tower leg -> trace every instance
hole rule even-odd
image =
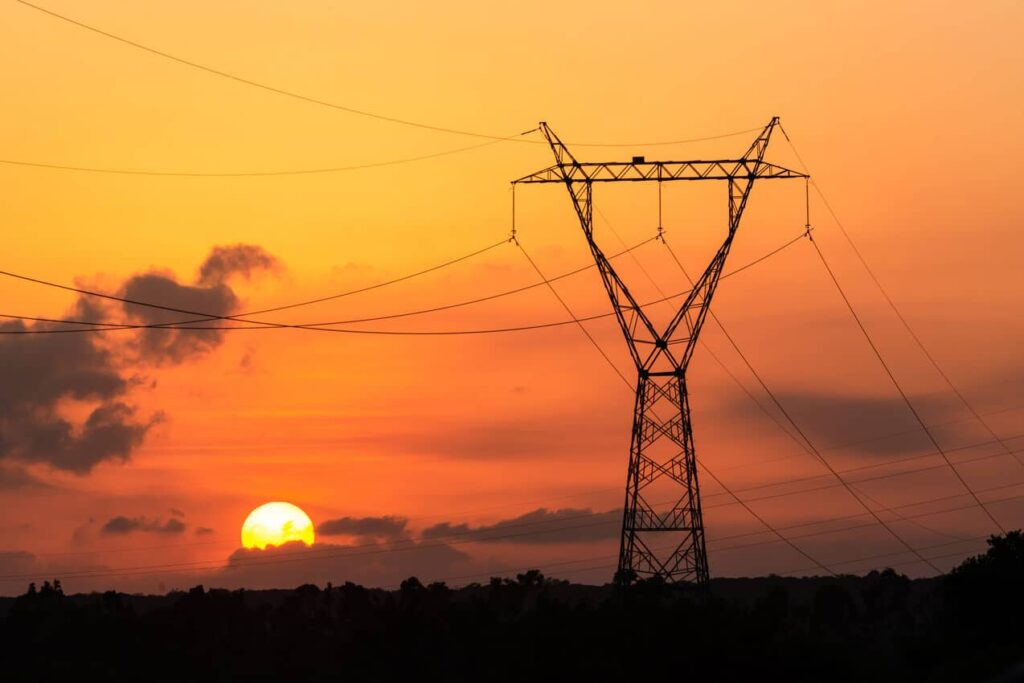
[[[668,583],[689,583],[706,587],[709,576],[688,400],[685,383],[681,372],[653,375],[641,374],[638,379],[617,577],[620,583],[656,577]]]

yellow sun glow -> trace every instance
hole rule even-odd
[[[265,549],[268,545],[279,546],[287,542],[301,541],[308,545],[312,545],[314,541],[314,526],[308,515],[295,505],[285,502],[269,502],[254,509],[248,516],[242,526],[241,537],[243,547]]]

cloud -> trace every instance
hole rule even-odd
[[[159,304],[169,308],[200,313],[216,318],[228,316],[238,311],[239,299],[226,280],[237,273],[249,279],[256,270],[278,269],[278,262],[261,247],[253,245],[216,246],[201,267],[198,283],[192,285],[179,283],[172,274],[153,271],[134,276],[125,282],[121,291],[122,298]],[[187,330],[157,329],[142,329],[138,335],[136,347],[142,360],[155,363],[181,363],[188,359],[208,353],[222,343],[225,332],[207,329]],[[197,316],[135,304],[124,303],[124,310],[130,319],[146,324],[164,324],[198,319]]]
[[[127,460],[134,449],[141,445],[146,434],[152,425],[163,418],[160,413],[145,424],[134,421],[136,411],[134,407],[122,402],[111,402],[98,406],[86,419],[80,436],[72,440],[72,446],[68,450],[75,463],[83,465],[88,468],[105,459]]]
[[[208,286],[222,283],[233,275],[240,275],[248,279],[252,276],[253,271],[264,270],[273,272],[280,269],[280,261],[257,245],[241,244],[215,247],[200,268],[198,283]]]
[[[171,275],[148,273],[130,278],[122,288],[121,295],[128,299],[158,303],[163,306],[202,313],[214,317],[230,316],[237,309],[238,300],[232,289],[224,283],[208,287],[179,284]],[[142,360],[155,363],[181,363],[193,357],[206,354],[221,344],[225,332],[219,330],[205,329],[190,330],[149,328],[140,331],[135,345]],[[124,310],[131,320],[144,324],[165,324],[199,319],[195,316],[133,304],[124,304]]]
[[[215,530],[209,527],[199,526],[194,531],[194,536],[202,536],[213,535],[215,532]]]
[[[464,523],[453,524],[449,522],[441,522],[421,530],[420,537],[424,539],[446,538],[455,537],[466,536],[476,530],[468,524]],[[481,530],[486,527],[480,527]]]
[[[0,465],[0,491],[7,491],[31,488],[50,488],[50,485],[45,483],[28,473],[25,469],[18,467]]]
[[[619,537],[623,511],[617,509],[604,512],[595,512],[589,509],[567,509],[551,510],[540,508],[525,514],[488,525],[473,527],[465,523],[455,524],[444,522],[425,528],[420,535],[422,539],[435,539],[455,536],[467,538],[482,543],[544,544],[581,543],[600,541]]]
[[[143,516],[135,517],[128,517],[119,515],[112,518],[103,525],[100,533],[112,535],[124,535],[137,532],[174,535],[184,533],[186,525],[174,516],[163,523],[158,520],[151,520]]]
[[[224,332],[148,329],[137,332],[130,342],[89,333],[57,333],[69,325],[47,322],[29,325],[22,321],[0,322],[0,363],[4,375],[0,387],[0,459],[44,463],[58,469],[85,474],[104,461],[125,462],[143,442],[150,429],[164,417],[160,413],[141,418],[127,396],[139,382],[125,375],[124,366],[139,361],[155,364],[179,363],[214,350],[222,341]],[[200,269],[200,282],[195,285],[179,284],[171,274],[152,272],[130,277],[118,291],[126,298],[218,315],[228,315],[235,311],[240,300],[225,281],[233,275],[251,276],[256,270],[277,269],[277,261],[257,245],[234,245],[214,248]],[[83,296],[74,303],[65,320],[101,322],[110,320],[111,305]],[[124,303],[124,315],[131,320],[147,324],[179,321],[190,316]],[[68,401],[85,403],[86,417],[76,425],[61,411]],[[29,479],[5,468],[0,474],[0,489],[26,483]]]
[[[232,275],[241,275],[248,280],[256,270],[262,270],[277,271],[281,269],[281,262],[257,245],[247,245],[240,244],[224,247],[214,247],[199,269],[199,284],[207,286],[220,285]]]
[[[37,557],[33,554],[26,551],[5,551],[0,553],[0,574],[5,575],[15,575],[35,572],[39,565]]]
[[[406,527],[408,522],[407,518],[395,516],[383,516],[381,517],[365,517],[361,518],[347,517],[324,521],[317,528],[317,533],[326,536],[348,536],[364,538],[393,539],[407,536]]]
[[[11,334],[0,337],[0,364],[4,369],[4,381],[0,383],[0,458],[12,458],[30,462],[43,462],[59,469],[85,473],[104,460],[126,460],[157,419],[137,420],[134,409],[119,399],[129,390],[129,383],[120,373],[110,351],[97,345],[90,334],[51,334],[34,335]],[[94,402],[95,406],[79,429],[59,413],[59,403],[66,399]],[[21,320],[0,324],[0,331],[21,332],[29,329]],[[74,308],[89,317],[95,314],[95,310],[81,302]],[[39,323],[31,329],[45,331],[61,327],[53,323]]]
[[[822,392],[783,391],[775,393],[780,402],[817,447],[828,449],[848,448],[864,454],[886,456],[924,449],[933,450],[931,443],[902,398],[898,395],[870,396]],[[950,421],[957,415],[952,411],[953,404],[936,396],[926,394],[909,396],[915,408],[942,443],[969,439],[971,423]],[[727,405],[727,412],[744,417],[751,417],[755,409],[743,396],[735,395]]]

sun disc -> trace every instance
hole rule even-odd
[[[241,537],[243,547],[264,549],[268,546],[279,546],[292,541],[299,541],[311,546],[315,540],[313,523],[307,514],[298,507],[290,503],[279,501],[265,503],[253,510],[248,516],[242,526]]]

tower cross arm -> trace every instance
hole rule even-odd
[[[806,174],[778,165],[752,158],[709,160],[671,161],[648,161],[638,158],[628,162],[564,163],[551,166],[515,180],[512,184],[584,182],[659,182],[691,180],[728,180],[790,178],[807,178]]]

